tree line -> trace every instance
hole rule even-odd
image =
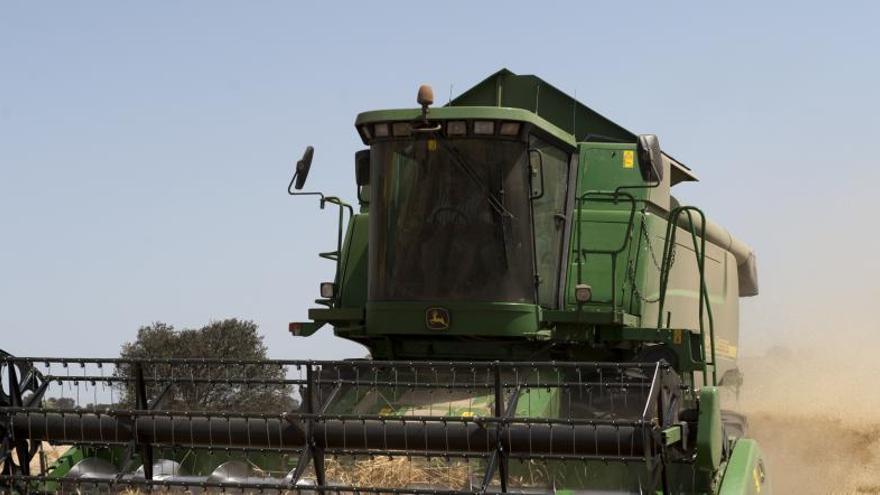
[[[242,383],[234,380],[283,380],[288,370],[276,365],[237,365],[225,367],[195,364],[183,366],[179,364],[156,363],[142,365],[143,376],[148,379],[146,383],[146,395],[154,400],[161,400],[157,407],[167,410],[199,410],[253,412],[275,412],[296,409],[298,405],[294,389],[291,385]],[[166,323],[158,322],[140,328],[134,341],[122,345],[120,357],[130,359],[198,358],[267,361],[267,349],[255,323],[251,321],[233,318],[211,322],[199,328],[178,330]],[[137,401],[136,390],[131,380],[120,383],[122,405],[135,408]],[[118,376],[132,378],[136,374],[132,365],[122,364],[115,369]],[[162,383],[156,384],[148,378],[165,378],[174,376],[183,381],[166,388]],[[212,383],[204,383],[207,378]]]

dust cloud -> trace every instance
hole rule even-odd
[[[852,332],[848,335],[836,331],[826,330],[827,341],[808,343],[801,339],[787,339],[798,344],[773,347],[761,355],[745,356],[739,361],[745,379],[739,397],[733,399],[734,408],[746,413],[749,419],[749,433],[758,440],[764,453],[774,493],[789,494],[880,494],[880,362],[880,332]]]

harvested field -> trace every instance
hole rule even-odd
[[[50,466],[68,450],[71,447],[67,445],[59,446],[54,446],[46,442],[42,442],[42,453],[43,453],[46,466]],[[31,472],[36,473],[40,472],[41,466],[41,461],[39,451],[38,455],[34,456],[30,463]],[[12,454],[13,461],[17,463],[18,459],[16,454],[14,451]],[[0,462],[0,467],[2,467],[4,463]]]
[[[750,416],[750,433],[759,440],[767,458],[775,493],[822,494],[880,494],[880,423],[859,425],[848,424],[838,418],[817,416],[802,416],[773,413],[759,413]]]
[[[385,457],[379,457],[372,459],[359,460],[348,463],[328,459],[326,467],[328,479],[341,485],[362,486],[377,486],[393,488],[400,488],[417,485],[437,485],[449,487],[455,489],[466,489],[469,477],[470,465],[463,463],[448,463],[438,460],[427,461],[420,459],[409,460],[404,457],[395,457],[390,459]]]
[[[874,352],[870,347],[859,350],[808,349],[797,351],[777,348],[760,357],[742,359],[745,382],[739,401],[732,400],[740,410],[748,414],[750,434],[759,441],[767,459],[767,466],[775,493],[790,494],[880,494],[880,389],[876,382],[880,373],[880,364],[874,359],[858,354]]]

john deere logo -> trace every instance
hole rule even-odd
[[[435,307],[426,309],[426,325],[428,329],[435,330],[444,330],[449,328],[450,322],[450,318],[449,311],[444,308]]]

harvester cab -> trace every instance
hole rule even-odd
[[[25,371],[39,384],[31,394],[14,387],[2,409],[6,459],[2,480],[18,491],[105,487],[175,488],[372,493],[767,493],[769,488],[759,447],[747,435],[744,417],[722,410],[720,388],[741,382],[737,369],[739,298],[758,294],[753,251],[693,206],[682,206],[670,193],[675,184],[698,180],[689,168],[661,149],[658,137],[632,133],[540,79],[501,70],[443,106],[436,106],[429,86],[419,88],[416,108],[370,111],[358,115],[354,126],[367,149],[355,153],[356,205],[322,193],[302,191],[315,153],[310,146],[297,164],[287,192],[312,196],[339,209],[335,250],[319,254],[335,264],[334,281],[323,283],[308,320],[289,324],[292,335],[306,338],[328,324],[336,335],[367,346],[371,359],[327,362],[299,361],[109,360],[6,358],[10,385]],[[301,404],[295,410],[203,411],[183,401],[205,387],[264,388],[268,394],[292,395]],[[52,386],[102,387],[119,392],[100,407],[47,407]],[[33,474],[28,466],[45,444],[75,445],[64,457]],[[286,380],[268,380],[260,370],[283,368]]]
[[[419,92],[420,109],[370,111],[357,116],[356,127],[368,149],[357,152],[355,163],[359,210],[341,229],[336,275],[325,307],[310,311],[310,321],[291,324],[293,333],[305,336],[330,323],[338,336],[363,343],[376,359],[545,359],[629,361],[664,350],[668,362],[708,384],[736,366],[738,297],[757,294],[755,263],[751,250],[692,206],[681,207],[669,191],[676,184],[697,179],[690,169],[661,150],[657,136],[633,134],[533,76],[519,76],[502,70],[442,107],[432,108],[424,86]],[[675,263],[678,251],[688,251],[689,257]],[[438,314],[446,315],[444,325],[435,321]]]

